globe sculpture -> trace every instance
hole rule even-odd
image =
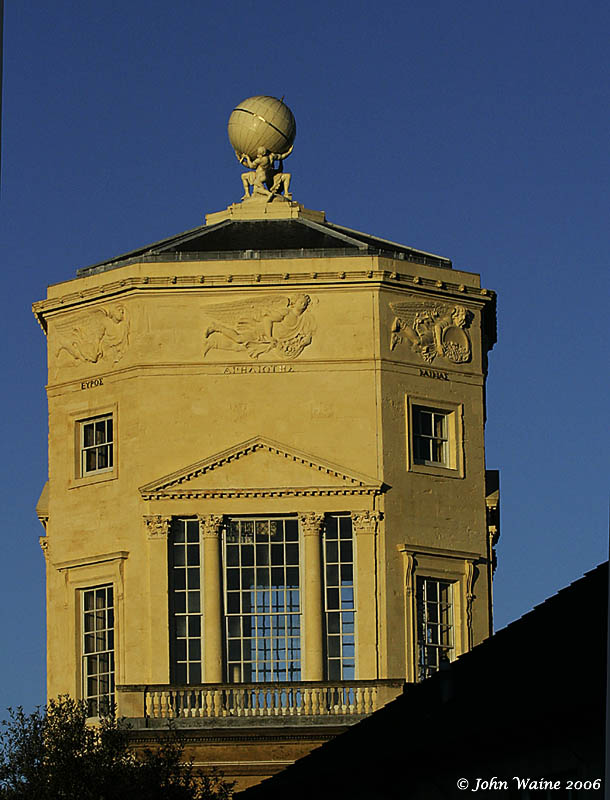
[[[228,123],[228,136],[238,158],[245,154],[251,159],[255,159],[261,146],[271,153],[284,154],[292,147],[296,134],[296,123],[290,108],[279,99],[269,96],[253,96],[238,104],[231,114]]]

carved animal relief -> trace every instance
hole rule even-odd
[[[129,343],[129,325],[124,306],[120,305],[101,306],[68,321],[58,322],[57,327],[58,342],[56,350],[57,358],[63,350],[76,361],[95,363],[108,356],[115,364],[123,357]]]
[[[311,299],[307,294],[290,295],[270,295],[210,307],[206,313],[209,320],[204,332],[204,356],[215,350],[221,350],[247,354],[253,360],[264,354],[270,354],[279,359],[295,359],[311,343],[316,321],[310,311]]]
[[[442,304],[426,305],[419,303],[398,302],[389,304],[395,315],[391,328],[390,349],[394,350],[396,346],[404,342],[427,363],[432,363],[437,356],[457,364],[471,361],[471,343],[467,330],[473,317],[472,313],[460,305],[451,306]]]

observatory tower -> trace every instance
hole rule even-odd
[[[497,472],[486,472],[484,447],[486,358],[495,340],[495,295],[480,285],[479,275],[454,269],[449,259],[338,225],[293,199],[292,175],[283,169],[293,150],[296,128],[291,111],[276,98],[258,97],[242,102],[231,114],[228,133],[238,161],[234,190],[244,195],[225,210],[207,214],[205,225],[78,271],[75,278],[53,286],[33,310],[48,338],[49,480],[36,509],[46,530],[41,542],[47,563],[48,696],[66,693],[87,700],[92,718],[106,712],[113,701],[132,724],[136,747],[160,740],[171,721],[183,728],[196,766],[215,765],[245,786],[272,774],[392,698],[409,682],[421,680],[489,635],[498,502]]]

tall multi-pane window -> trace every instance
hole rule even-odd
[[[223,544],[226,666],[228,680],[234,682],[299,680],[301,676],[299,540],[297,518],[232,518],[227,521]]]
[[[416,587],[417,638],[418,658],[418,679],[423,680],[438,670],[442,663],[451,661],[454,655],[453,584],[445,580],[417,576]]]
[[[107,585],[84,590],[82,594],[82,667],[83,697],[87,704],[89,716],[96,716],[108,714],[112,711],[114,700],[115,670],[114,663],[114,617],[113,586]]]
[[[113,418],[111,414],[86,420],[80,421],[80,473],[82,477],[95,473],[112,469],[114,457],[113,428]]]
[[[196,518],[180,518],[173,521],[170,544],[170,571],[171,599],[170,607],[171,625],[172,679],[176,684],[201,683],[202,623],[200,590],[201,582],[201,565],[199,523]]]
[[[302,625],[299,522],[296,515],[286,516],[226,517],[222,529],[221,554],[223,619],[222,642],[225,681],[239,683],[300,680],[302,675],[301,633]],[[196,517],[173,519],[169,548],[171,681],[177,684],[199,684],[202,679],[202,667],[206,637],[202,590],[206,576],[200,525]],[[321,545],[323,558],[321,581],[324,596],[323,625],[325,632],[326,677],[330,680],[353,680],[355,676],[355,610],[353,537],[351,516],[347,513],[326,515]]]
[[[324,543],[326,642],[327,676],[329,680],[353,679],[355,675],[354,587],[353,543],[352,538],[352,524],[350,515],[328,515],[325,522]]]
[[[413,442],[413,458],[416,463],[443,466],[449,466],[448,414],[446,412],[415,405],[412,408]]]

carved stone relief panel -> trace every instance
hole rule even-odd
[[[63,351],[75,361],[94,363],[107,359],[114,363],[118,362],[123,356],[129,344],[129,331],[130,325],[124,305],[114,304],[94,308],[56,323],[57,340],[54,354],[58,358]]]
[[[461,305],[429,304],[414,302],[393,302],[390,306],[395,316],[391,326],[390,343],[391,350],[404,343],[425,362],[432,363],[438,356],[456,364],[469,362],[473,354],[468,329],[473,317],[472,313]]]
[[[312,299],[306,293],[286,295],[268,295],[212,306],[207,309],[203,351],[204,357],[217,350],[245,354],[253,360],[267,354],[283,360],[297,358],[312,341],[316,326],[311,309]]]

